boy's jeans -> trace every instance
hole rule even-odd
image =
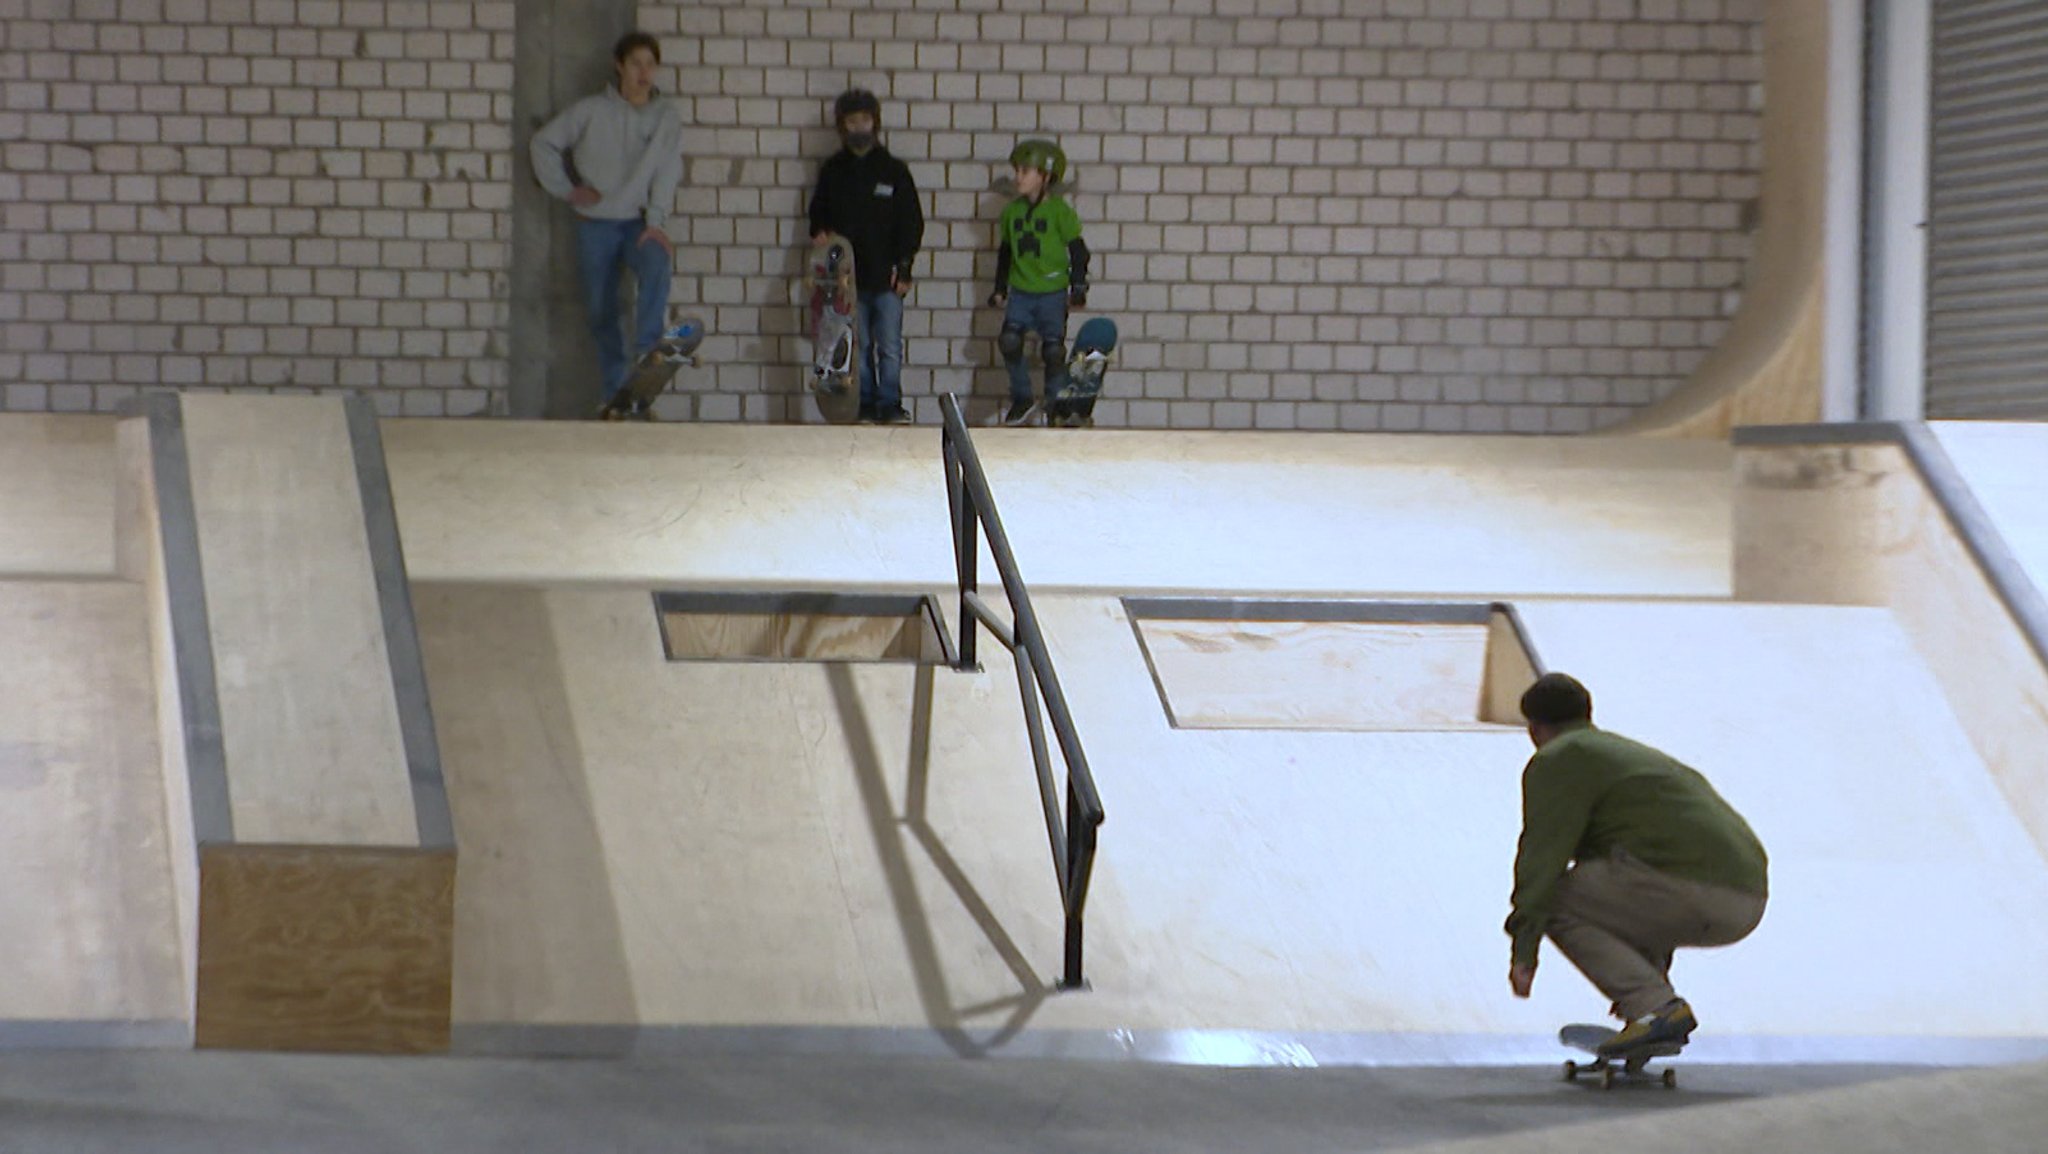
[[[884,415],[901,407],[901,373],[903,356],[902,325],[904,310],[903,298],[893,290],[857,293],[858,325],[861,342],[858,358],[861,409]]]
[[[1047,347],[1058,346],[1060,351],[1055,360],[1045,365],[1045,399],[1049,402],[1066,384],[1067,377],[1064,354],[1064,334],[1068,311],[1066,290],[1047,293],[1025,293],[1012,290],[1009,295],[1003,322],[1004,327],[1036,334],[1039,339],[1041,360]],[[1004,361],[1010,380],[1010,396],[1013,404],[1029,404],[1033,396],[1027,359],[1021,353],[1016,359]]]
[[[626,381],[629,364],[657,342],[664,327],[671,282],[671,262],[667,252],[658,242],[637,243],[647,226],[636,218],[623,220],[578,219],[577,252],[587,324],[597,350],[603,398],[607,403]],[[630,355],[623,340],[620,292],[620,267],[630,270],[636,281],[636,306]]]

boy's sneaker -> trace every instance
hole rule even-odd
[[[1596,1048],[1600,1057],[1613,1057],[1643,1046],[1666,1044],[1684,1046],[1698,1023],[1690,1006],[1682,999],[1675,999],[1656,1012],[1628,1023],[1616,1035]]]
[[[1030,423],[1039,410],[1039,405],[1034,401],[1018,401],[1011,404],[1003,419],[1003,424],[1012,427],[1024,426]]]
[[[875,418],[878,423],[888,425],[906,425],[914,423],[912,415],[899,405],[877,411]]]
[[[856,421],[860,424],[876,424],[878,419],[878,411],[874,406],[863,404],[859,406]]]

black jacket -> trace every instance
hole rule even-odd
[[[878,144],[862,157],[843,148],[824,163],[808,209],[811,234],[829,230],[847,237],[853,246],[858,290],[866,292],[887,291],[892,268],[906,281],[922,242],[924,217],[909,167]]]

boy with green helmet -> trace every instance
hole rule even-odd
[[[1055,190],[1067,171],[1067,158],[1056,142],[1031,138],[1017,144],[1010,157],[1019,195],[1005,208],[999,220],[996,286],[988,305],[1004,309],[1004,320],[996,342],[1009,376],[1011,401],[1003,422],[1012,426],[1028,424],[1041,407],[1034,401],[1028,366],[1024,359],[1027,337],[1036,336],[1044,371],[1044,396],[1049,401],[1065,385],[1065,329],[1069,307],[1086,307],[1089,255],[1078,214]]]

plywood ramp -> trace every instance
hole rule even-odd
[[[1886,607],[1915,642],[2016,814],[2048,856],[2048,655],[2048,602],[2024,563],[1934,439],[1919,425],[1750,431],[1739,449],[1736,593],[1747,599],[1860,603]],[[2006,490],[1987,485],[2028,555],[2038,558],[2039,514],[2028,512],[2025,497],[2038,489],[2038,467],[2027,463],[2012,471]],[[1982,460],[1979,472],[1999,474],[1994,462]]]
[[[1594,439],[1093,431],[1072,437],[1023,428],[975,431],[1009,535],[1033,590],[1360,592],[1488,596],[1507,594],[1724,596],[1728,592],[1730,455],[1727,445]],[[382,423],[410,571],[415,580],[554,584],[584,582],[677,588],[942,589],[954,580],[938,430],[398,421]]]
[[[1088,994],[1050,994],[1059,961],[1059,908],[1011,672],[996,656],[975,676],[874,666],[666,664],[644,591],[435,585],[420,590],[420,618],[465,858],[456,904],[455,1047],[480,1050],[631,1049],[852,1030],[942,1052],[1078,1052],[1244,1045],[1245,1053],[1422,1061],[1547,1059],[1557,1022],[1601,1016],[1605,1002],[1554,957],[1527,1004],[1507,996],[1504,917],[1527,741],[1519,732],[1382,733],[1173,729],[1119,600],[1049,594],[1039,607],[1111,816],[1088,915]],[[1909,644],[1881,610],[1668,603],[1523,605],[1545,659],[1589,680],[1606,724],[1667,747],[1707,771],[1754,820],[1772,849],[1777,907],[1751,944],[1686,958],[1680,977],[1713,1029],[1699,1043],[1702,1058],[1888,1056],[1908,1060],[2009,1034],[2048,1034],[2048,993],[2030,977],[2048,963],[2048,931],[2024,913],[2048,903],[2048,876],[1989,779]],[[1848,960],[1909,951],[1939,941],[1942,957],[1872,968]]]
[[[417,659],[404,570],[370,409],[361,399],[156,395],[120,431],[120,564],[144,592],[163,746],[161,791],[173,824],[167,874],[178,904],[178,976],[197,1045],[250,1048],[433,1051],[447,1044],[454,849]]]

